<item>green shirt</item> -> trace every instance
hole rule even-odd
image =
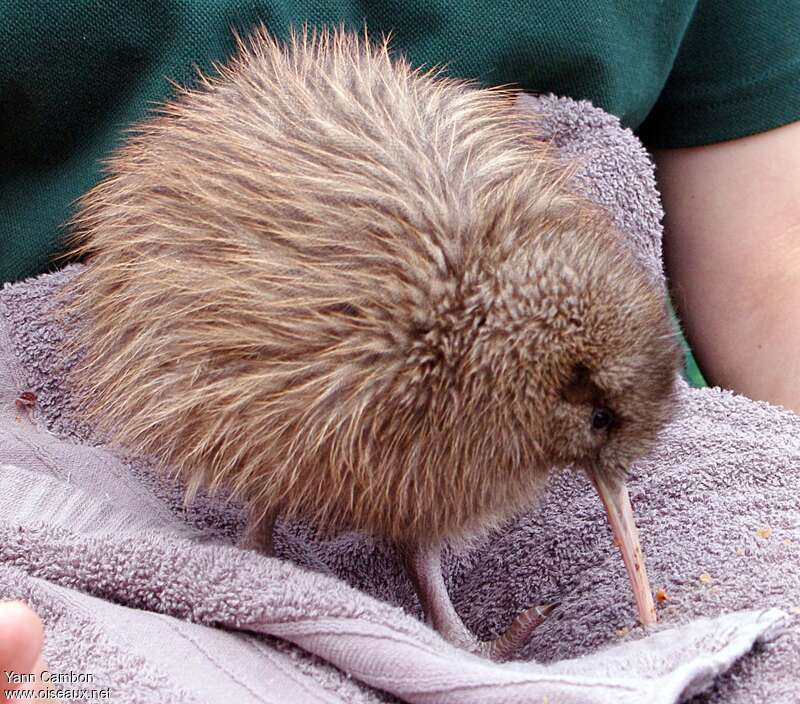
[[[286,36],[289,25],[337,23],[359,30],[365,23],[373,35],[392,31],[395,48],[405,51],[414,64],[446,64],[449,74],[475,79],[486,85],[515,84],[526,89],[588,99],[617,116],[650,146],[682,146],[716,142],[770,129],[800,117],[800,2],[796,0],[543,0],[482,2],[467,0],[0,0],[0,281],[17,280],[55,267],[51,257],[59,252],[73,201],[98,181],[102,160],[119,144],[125,128],[145,115],[152,103],[170,96],[168,78],[184,84],[193,81],[193,64],[206,71],[233,51],[231,28],[244,32],[261,20],[278,36]]]

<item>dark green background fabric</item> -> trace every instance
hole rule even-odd
[[[61,0],[0,0],[0,282],[25,278],[52,267],[52,256],[58,252],[72,202],[98,180],[101,161],[118,144],[125,127],[142,118],[153,101],[164,100],[170,93],[167,77],[184,84],[193,81],[193,64],[207,71],[232,52],[232,27],[244,32],[260,20],[281,37],[291,25],[337,23],[359,29],[365,22],[373,34],[392,31],[396,49],[405,51],[414,64],[446,64],[451,75],[473,78],[485,84],[516,84],[529,90],[585,98],[615,114],[653,146],[679,146],[720,141],[776,127],[800,117],[800,2],[796,0],[761,2],[754,0],[541,0],[484,2],[459,0]]]

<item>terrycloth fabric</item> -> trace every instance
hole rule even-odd
[[[600,503],[582,475],[560,474],[540,506],[463,554],[446,556],[445,576],[458,611],[481,637],[495,636],[524,606],[560,600],[558,611],[539,629],[523,655],[539,662],[496,665],[455,650],[417,620],[419,606],[390,546],[352,534],[320,542],[306,525],[278,525],[275,560],[234,547],[243,523],[238,507],[204,496],[184,508],[180,489],[160,478],[145,458],[133,458],[106,446],[79,422],[63,380],[65,361],[57,350],[65,331],[53,316],[53,295],[73,269],[4,288],[0,294],[0,597],[24,597],[41,613],[47,628],[46,654],[53,672],[89,673],[94,681],[69,688],[111,689],[113,702],[409,702],[455,704],[510,702],[671,704],[705,691],[695,702],[786,703],[800,699],[800,621],[790,611],[800,606],[800,417],[714,389],[683,391],[683,413],[668,429],[656,452],[637,467],[630,488],[651,579],[668,597],[659,609],[661,623],[646,637],[636,625],[636,613],[622,561],[613,546]],[[637,141],[612,118],[586,104],[545,97],[526,103],[542,114],[535,129],[552,139],[566,157],[582,159],[581,182],[586,194],[609,209],[640,261],[661,285],[659,207],[650,163]],[[28,389],[38,395],[33,409],[16,408],[15,398]]]

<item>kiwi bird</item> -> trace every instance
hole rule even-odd
[[[358,530],[390,539],[401,551],[429,622],[453,643],[496,659],[507,658],[528,636],[540,611],[528,610],[495,641],[479,642],[461,622],[446,592],[440,568],[441,545],[494,526],[536,503],[551,469],[576,468],[586,471],[602,499],[629,574],[642,622],[656,619],[625,483],[628,467],[650,449],[673,411],[679,357],[662,295],[640,270],[605,215],[573,192],[569,168],[518,118],[513,90],[487,89],[412,66],[383,43],[342,30],[298,31],[282,44],[261,28],[239,43],[232,60],[177,94],[133,131],[107,164],[105,177],[81,201],[74,217],[72,251],[88,260],[69,290],[86,323],[76,339],[84,354],[71,379],[89,416],[125,447],[154,455],[192,490],[229,491],[250,509],[249,537],[269,552],[275,516],[308,519],[325,531]]]

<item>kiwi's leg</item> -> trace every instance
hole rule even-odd
[[[277,516],[277,512],[273,511],[262,514],[257,514],[252,511],[246,528],[238,543],[239,548],[255,550],[267,556],[274,556],[273,535],[274,527]]]
[[[492,641],[479,641],[473,633],[469,631],[457,613],[447,592],[441,569],[441,547],[404,546],[401,550],[404,562],[421,602],[427,622],[446,640],[456,646],[497,661],[503,661],[512,657],[518,649],[528,641],[534,629],[544,621],[556,605],[536,606],[528,609],[517,616],[504,634]]]

